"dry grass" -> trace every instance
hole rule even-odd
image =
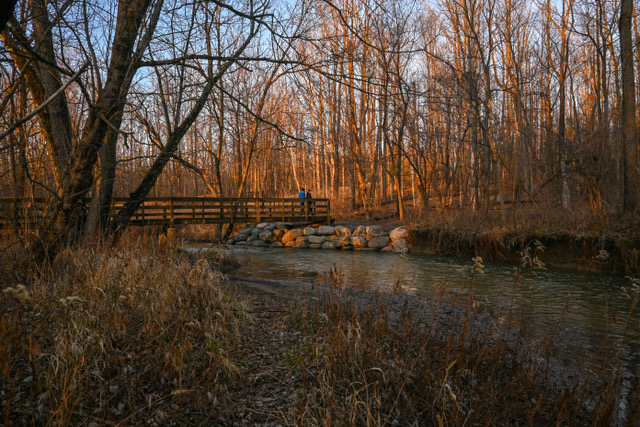
[[[600,360],[576,357],[571,367],[560,365],[554,358],[556,336],[551,334],[536,343],[528,339],[523,329],[520,314],[506,306],[497,317],[479,314],[477,302],[470,297],[459,306],[433,300],[418,302],[398,296],[355,292],[334,286],[324,294],[304,325],[307,339],[299,348],[298,376],[304,379],[307,390],[300,398],[291,420],[296,425],[450,425],[635,425],[638,421],[639,392],[637,383],[630,382],[618,368],[620,363],[617,353],[603,349]],[[626,410],[620,410],[621,402],[628,405]]]
[[[507,305],[489,316],[470,295],[456,301],[344,289],[339,271],[326,275],[327,287],[305,303],[276,301],[276,294],[254,295],[251,308],[247,296],[228,287],[219,269],[225,258],[213,251],[198,255],[177,252],[173,246],[142,234],[131,234],[117,246],[99,245],[66,250],[50,265],[33,268],[16,249],[5,252],[0,269],[0,417],[5,425],[79,424],[86,425],[238,424],[260,422],[306,425],[534,425],[546,424],[579,425],[634,424],[640,404],[637,377],[630,379],[620,369],[620,353],[604,345],[599,359],[576,360],[569,369],[556,362],[555,334],[534,341],[527,336],[522,315]]]
[[[53,264],[36,268],[13,262],[2,263],[2,292],[0,300],[0,387],[1,417],[3,424],[59,424],[120,423],[124,424],[161,423],[171,420],[181,423],[215,421],[223,405],[211,405],[224,401],[225,383],[239,375],[240,370],[233,350],[239,339],[238,327],[247,318],[246,307],[226,294],[221,285],[225,279],[217,270],[215,256],[197,257],[177,253],[169,245],[152,243],[142,238],[130,237],[114,248],[87,246],[61,253]]]

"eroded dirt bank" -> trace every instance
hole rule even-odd
[[[410,242],[411,250],[425,253],[469,258],[475,256],[481,256],[484,260],[507,261],[520,261],[526,250],[530,256],[536,256],[546,265],[587,270],[591,270],[636,276],[640,274],[640,237],[613,233],[600,235],[563,232],[537,233],[503,232],[479,232],[469,229],[459,228],[455,229],[436,226],[423,226],[411,229]]]

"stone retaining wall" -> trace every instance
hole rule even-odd
[[[345,226],[333,226],[323,225],[315,227],[295,228],[289,223],[278,222],[274,223],[261,223],[253,227],[247,227],[227,241],[227,245],[248,245],[258,247],[282,247],[324,249],[342,249],[365,250],[399,253],[406,253],[409,248],[408,238],[410,233],[406,227],[398,227],[389,232],[384,231],[380,226],[373,225],[369,226],[361,225],[353,230]]]

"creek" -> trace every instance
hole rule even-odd
[[[518,264],[485,262],[482,274],[471,275],[473,261],[411,253],[402,255],[363,251],[308,250],[232,247],[230,251],[242,266],[232,274],[238,276],[274,280],[300,280],[310,282],[321,281],[331,273],[349,286],[426,295],[437,294],[444,298],[465,301],[469,296],[481,310],[504,317],[510,309],[522,314],[533,337],[541,337],[552,332],[566,357],[578,354],[597,354],[606,339],[615,350],[625,345],[621,355],[628,370],[640,365],[640,306],[631,312],[632,301],[626,294],[633,295],[631,281],[621,276],[554,268],[535,270],[523,268],[518,275]]]

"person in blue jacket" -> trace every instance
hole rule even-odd
[[[306,193],[305,192],[305,188],[303,187],[301,187],[298,197],[300,200],[301,210],[301,214],[304,215],[304,201]]]

